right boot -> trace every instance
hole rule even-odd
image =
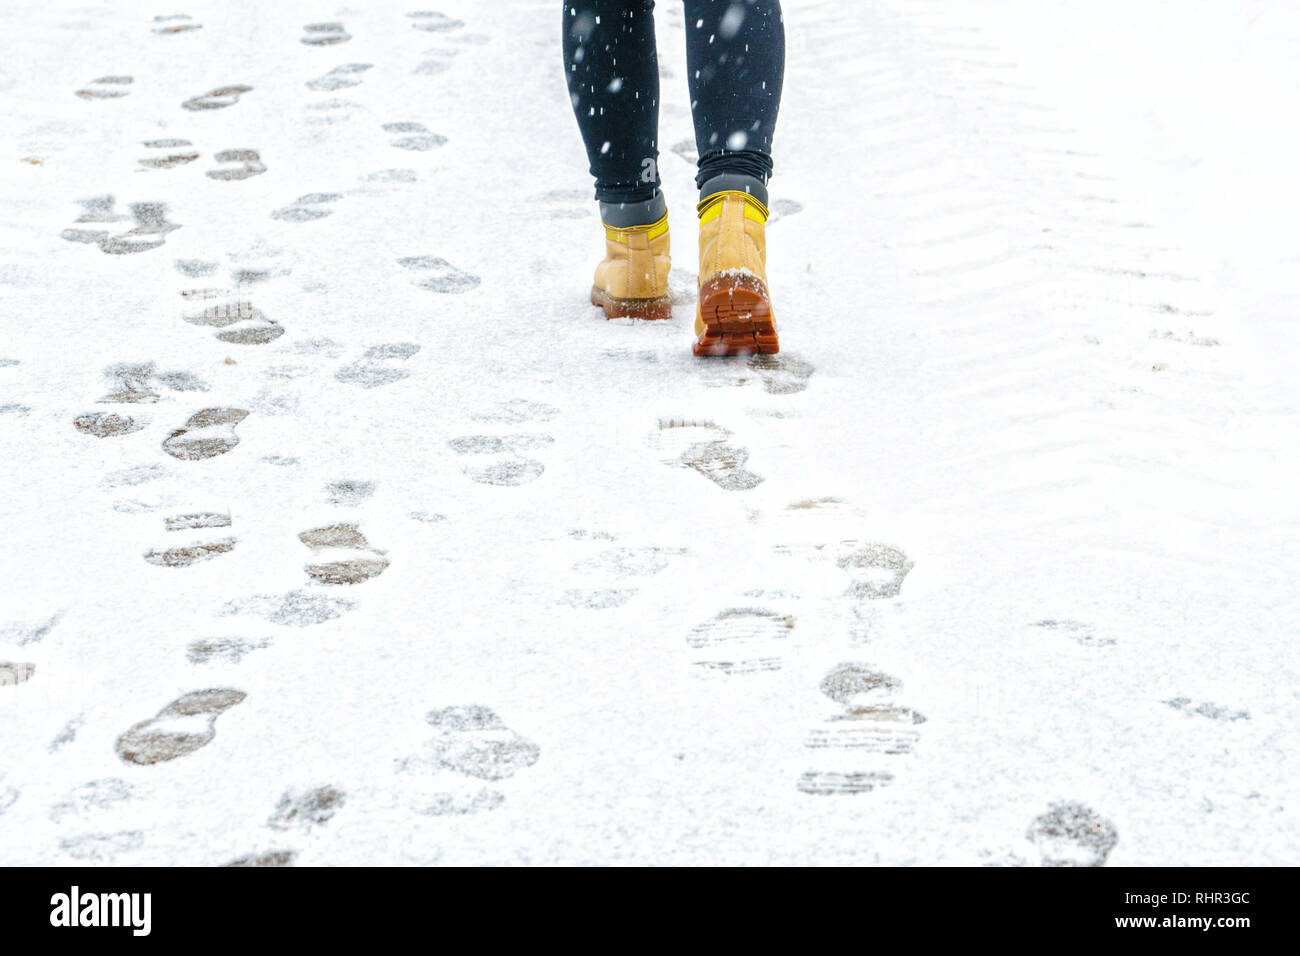
[[[698,302],[693,351],[696,356],[733,355],[744,353],[774,354],[779,351],[778,335],[767,283],[765,229],[769,209],[759,196],[743,189],[721,188],[711,193],[707,183],[704,197],[697,206],[700,221],[699,244]],[[724,175],[713,181],[723,188],[745,178]]]
[[[604,310],[607,319],[626,317],[650,320],[671,318],[672,305],[668,290],[670,247],[666,205],[660,193],[645,203],[628,204],[601,203],[601,216],[606,234],[606,255],[596,268],[591,293],[591,302]]]

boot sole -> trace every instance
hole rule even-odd
[[[699,288],[699,309],[704,328],[693,347],[695,356],[734,355],[746,353],[773,354],[779,352],[779,344],[767,288],[759,277],[743,274],[718,274],[705,281]]]
[[[594,286],[591,291],[591,304],[603,308],[607,320],[616,318],[629,317],[644,320],[657,320],[670,319],[672,315],[672,301],[668,295],[655,298],[617,298]]]

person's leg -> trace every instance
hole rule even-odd
[[[564,5],[563,38],[565,70],[570,98],[587,151],[605,231],[605,257],[595,269],[590,299],[610,318],[628,316],[646,319],[669,318],[672,307],[667,285],[670,262],[666,201],[659,189],[657,135],[659,84],[653,20],[653,0],[567,0]]]
[[[569,95],[585,146],[604,222],[611,226],[636,225],[656,221],[667,210],[659,191],[657,136],[659,83],[653,19],[654,0],[567,0],[563,6],[563,53]]]
[[[766,204],[767,196],[765,185],[773,170],[771,144],[781,97],[784,68],[784,30],[780,0],[685,0],[688,77],[699,160],[696,182],[702,200],[727,188],[750,191]]]
[[[779,345],[766,274],[765,224],[768,214],[766,184],[772,170],[771,145],[781,93],[784,68],[784,30],[779,0],[685,0],[688,72],[699,157],[696,184],[701,189],[697,210],[700,222],[699,301],[695,324],[695,354],[776,353]]]

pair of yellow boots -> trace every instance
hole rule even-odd
[[[770,354],[780,351],[765,272],[765,224],[769,210],[758,198],[744,191],[729,190],[710,195],[696,206],[700,222],[698,293],[694,355],[731,355],[747,352]],[[607,318],[630,316],[642,319],[671,318],[671,303],[667,284],[670,262],[667,214],[653,224],[627,227],[606,227],[606,257],[597,267],[591,294],[592,304],[603,308]]]

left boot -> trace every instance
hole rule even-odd
[[[635,204],[601,204],[601,216],[606,235],[606,256],[596,267],[590,301],[604,310],[607,319],[626,317],[650,320],[671,318],[672,304],[669,293],[670,247],[666,205],[660,193],[653,200]]]
[[[743,190],[724,190],[705,197],[697,206],[700,224],[699,301],[695,323],[696,340],[693,349],[695,355],[732,355],[749,352],[771,355],[780,351],[765,269],[765,223],[768,217],[768,207],[756,196]]]

